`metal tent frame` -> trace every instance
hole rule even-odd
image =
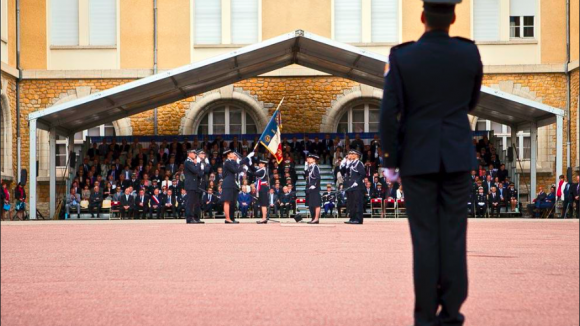
[[[74,133],[127,117],[266,73],[291,65],[296,64],[382,89],[384,82],[384,66],[389,61],[387,57],[303,31],[298,30],[293,32],[222,55],[151,76],[69,102],[32,113],[28,116],[30,137],[29,155],[30,161],[30,187],[29,191],[31,220],[36,217],[37,189],[37,129],[49,131],[49,160],[50,212],[52,217],[56,209],[56,135],[67,137],[72,147]],[[532,192],[536,190],[537,127],[557,123],[557,175],[562,174],[563,126],[564,111],[542,104],[486,87],[482,87],[481,102],[472,114],[487,119],[511,126],[514,137],[521,130],[531,130],[532,140]]]

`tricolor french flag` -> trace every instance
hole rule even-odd
[[[283,101],[282,100],[263,133],[260,139],[260,143],[265,146],[272,155],[274,155],[278,163],[281,163],[283,160],[283,155],[282,142],[281,131],[282,127],[281,122],[281,113],[279,109]]]

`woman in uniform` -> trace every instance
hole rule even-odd
[[[261,210],[262,216],[262,220],[257,222],[259,224],[268,224],[268,205],[269,207],[268,198],[269,190],[268,175],[266,167],[269,161],[265,160],[260,160],[258,168],[253,168],[255,169],[253,172],[256,179],[256,183],[258,190],[258,204]]]
[[[234,219],[235,207],[239,192],[239,188],[236,182],[238,174],[244,171],[244,166],[240,165],[236,153],[229,149],[223,152],[226,159],[223,165],[223,193],[221,197],[223,202],[224,211],[226,224],[240,224]]]
[[[248,166],[246,165],[254,155],[253,151],[248,157],[242,160],[239,155],[240,154],[228,149],[222,154],[227,158],[223,165],[223,183],[222,187],[223,193],[220,197],[222,198],[226,224],[240,224],[234,219],[236,204],[240,188],[238,184],[238,175],[243,172],[248,171]]]
[[[322,202],[320,193],[321,179],[320,170],[316,162],[320,159],[317,155],[311,154],[307,157],[306,175],[307,183],[306,193],[307,203],[313,220],[307,224],[319,224],[320,215]]]

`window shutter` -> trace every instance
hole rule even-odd
[[[63,46],[78,45],[79,43],[79,13],[78,0],[51,0],[51,45]]]
[[[536,16],[536,6],[537,8],[536,0],[510,0],[510,16]]]
[[[372,42],[398,42],[399,38],[399,15],[398,0],[372,0]]]
[[[232,0],[231,4],[232,14],[231,12],[232,26],[232,42],[235,44],[252,44],[259,41],[259,0]]]
[[[222,44],[222,17],[221,0],[195,0],[195,16],[194,20],[195,28],[195,44]]]
[[[498,41],[500,37],[499,25],[500,5],[499,0],[474,0],[474,37],[476,41]]]
[[[89,7],[89,17],[90,45],[116,45],[117,31],[116,0],[90,0]]]
[[[360,43],[362,40],[362,7],[361,0],[335,0],[335,6],[334,10],[335,12],[334,18],[335,20],[334,24],[335,28],[335,39],[340,42],[351,43]]]

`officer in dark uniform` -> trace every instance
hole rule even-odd
[[[320,192],[321,190],[321,177],[320,170],[317,163],[320,159],[320,157],[314,154],[308,154],[307,159],[305,172],[306,182],[306,190],[307,204],[309,208],[312,220],[307,224],[319,224],[320,215],[322,203],[322,200]]]
[[[254,152],[250,153],[247,158],[241,161],[239,154],[229,149],[228,149],[222,154],[227,157],[223,165],[223,171],[224,179],[222,187],[223,191],[221,198],[224,204],[225,222],[227,224],[240,224],[234,219],[236,204],[240,188],[238,178],[239,174],[248,170],[248,166],[251,162],[250,159],[254,156]]]
[[[195,150],[188,150],[188,157],[184,164],[185,184],[185,188],[187,192],[186,203],[186,224],[201,224],[205,223],[200,220],[201,193],[200,184],[200,177],[202,174],[199,164],[197,162],[197,154]]]
[[[266,168],[269,162],[268,160],[260,160],[258,168],[252,167],[254,176],[255,176],[258,193],[258,200],[257,202],[261,210],[262,216],[262,220],[257,222],[259,224],[268,224],[268,207],[269,205],[268,200],[268,196],[270,189],[268,179],[268,172]]]
[[[471,40],[449,37],[449,28],[455,21],[455,6],[462,0],[424,0],[424,9],[421,19],[425,26],[425,34],[416,42],[410,42],[395,47],[391,50],[382,106],[380,126],[386,178],[394,182],[400,173],[405,189],[406,205],[413,239],[416,305],[415,310],[415,325],[463,325],[465,319],[460,310],[467,297],[468,283],[466,249],[467,211],[465,207],[471,188],[470,172],[475,166],[475,154],[468,114],[478,104],[483,73],[481,58],[476,46]]]
[[[360,160],[363,154],[356,150],[351,150],[348,154],[348,159],[346,163],[346,172],[349,176],[348,189],[345,184],[347,200],[347,209],[349,213],[350,220],[345,224],[363,224],[364,220],[364,200],[363,202],[365,185],[364,184],[364,179],[366,175],[366,171],[364,165]]]

